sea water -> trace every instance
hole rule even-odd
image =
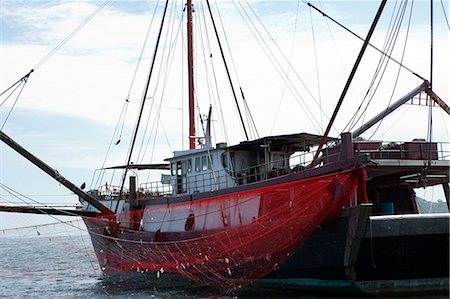
[[[202,292],[174,290],[160,290],[139,283],[123,285],[119,284],[113,285],[102,280],[102,274],[99,268],[88,233],[83,233],[76,235],[62,235],[54,236],[50,234],[40,234],[37,230],[22,236],[2,236],[0,230],[0,298],[136,298],[275,298],[351,298],[346,295],[338,293],[334,294],[323,294],[307,293],[303,291],[289,292],[282,290],[253,289],[249,292],[235,296],[220,295]],[[361,298],[361,295],[355,297]]]
[[[161,292],[152,288],[144,288],[134,285],[128,285],[124,287],[107,285],[102,279],[102,274],[97,263],[92,245],[87,234],[82,235],[60,236],[55,237],[49,236],[41,236],[37,235],[33,237],[0,237],[0,297],[25,298],[108,298],[112,297],[125,298],[163,298],[186,297],[185,293],[174,290]]]

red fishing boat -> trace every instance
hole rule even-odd
[[[286,285],[291,287],[352,290],[402,292],[412,293],[420,291],[441,293],[448,291],[448,214],[422,216],[418,214],[413,189],[422,186],[443,185],[448,203],[449,165],[448,148],[431,140],[387,142],[359,139],[362,134],[403,104],[422,96],[428,100],[429,105],[439,106],[449,115],[449,107],[433,92],[430,81],[426,81],[353,132],[346,132],[335,138],[329,137],[331,127],[370,40],[386,1],[382,1],[326,130],[323,135],[304,133],[271,136],[250,140],[244,127],[247,140],[230,146],[225,143],[212,144],[211,127],[211,108],[205,122],[204,136],[199,137],[195,125],[194,70],[192,14],[192,1],[186,3],[189,94],[189,150],[174,151],[173,156],[158,164],[133,164],[133,151],[155,64],[153,60],[125,166],[105,167],[102,171],[122,171],[119,184],[103,184],[86,192],[71,183],[56,171],[32,155],[1,131],[0,137],[3,141],[78,195],[84,209],[74,212],[84,217],[100,266],[106,277],[119,280],[143,277],[153,285],[191,285],[217,287],[235,291],[254,283],[273,286]],[[165,170],[158,182],[138,183],[138,171]],[[56,210],[2,207],[2,210],[57,214]],[[164,29],[167,7],[166,3],[153,58],[157,57],[160,38]]]

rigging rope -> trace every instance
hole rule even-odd
[[[383,75],[385,72],[390,61],[391,60],[387,59],[388,55],[381,55],[377,66],[371,81],[364,97],[352,118],[350,120],[344,129],[349,128],[348,130],[352,130],[357,123],[363,118],[379,87],[381,82],[384,77]],[[389,28],[385,39],[382,53],[392,53],[394,49],[395,43],[398,36],[406,9],[407,5],[407,1],[403,1],[403,4],[399,6],[398,10],[396,10],[397,2],[395,5],[388,28]],[[359,115],[358,114],[365,103],[365,107]],[[395,13],[396,15],[394,19]]]
[[[433,49],[434,37],[433,25],[434,25],[433,11],[434,9],[433,5],[433,1],[430,1],[430,76],[429,89],[432,93],[433,89],[432,90],[433,79],[433,58],[434,53]],[[427,140],[430,144],[429,150],[428,165],[431,165],[432,156],[431,149],[431,143],[433,139],[432,136],[433,130],[432,132],[433,126],[433,115],[432,111],[433,106],[433,102],[430,95],[428,94],[427,93],[427,97],[429,101],[428,127],[427,134]]]
[[[140,65],[143,59],[144,52],[157,10],[159,4],[159,0],[158,0],[154,8],[141,50],[132,78],[128,92],[118,120],[104,159],[101,168],[102,170],[105,166],[113,145],[118,145],[121,141],[122,136],[126,119],[131,94],[131,90],[133,89],[134,85]],[[105,171],[102,171],[101,175],[99,175],[95,184],[90,186],[100,186],[104,179]],[[117,132],[119,132],[117,138],[116,140]],[[92,181],[93,183],[94,177]],[[112,177],[110,181],[112,181]]]
[[[21,95],[27,81],[27,79],[24,79],[23,84],[22,83],[16,86],[18,87],[12,91],[14,92],[21,84],[21,88],[13,104],[8,113],[8,114],[5,119],[0,129],[0,130],[4,130],[3,129],[9,118],[18,100]],[[13,93],[9,94],[12,95],[12,94]],[[7,100],[9,98],[8,96]]]
[[[373,97],[369,96],[372,90],[373,96],[377,90],[373,91],[373,87],[385,60],[385,56],[380,56],[377,66],[371,81],[363,99],[357,109],[355,113],[349,121],[346,127],[350,127],[349,130],[351,130],[361,118],[363,118]],[[397,3],[396,1],[395,4],[390,21],[388,27],[388,31],[385,38],[382,52],[386,52],[388,41],[391,34],[393,17],[396,11]],[[365,109],[364,108],[358,118],[358,113],[361,109],[367,99],[369,97],[369,103],[367,103]]]
[[[324,18],[330,36],[334,46],[337,57],[338,56],[342,71],[342,75],[348,74],[350,72],[347,65],[344,63],[343,59],[339,50],[339,48],[335,39],[333,33],[331,29],[330,23],[328,18]],[[353,86],[350,86],[350,90],[352,94],[354,103],[358,103],[359,101]],[[323,10],[323,6],[321,1],[319,0],[319,3],[322,10]]]
[[[249,136],[245,125],[237,98],[234,87],[229,70],[228,65],[226,61],[222,45],[220,40],[219,37],[217,29],[213,16],[209,2],[209,0],[206,1],[207,4],[211,19],[214,30],[218,44],[221,55],[225,68],[228,79],[233,96],[237,110],[238,110],[239,118],[241,122],[242,128],[244,132],[245,137],[247,141],[249,140]]]
[[[216,1],[216,9],[219,21],[221,27],[221,31],[224,37],[225,43],[227,47],[231,62],[231,65],[240,90],[242,100],[244,105],[244,109],[247,120],[247,125],[248,123],[251,138],[259,138],[259,134],[255,123],[247,102],[244,95],[242,86],[237,70],[236,64],[234,60],[234,55],[233,57],[232,52],[228,38],[220,11]],[[213,16],[210,9],[211,18],[214,24]],[[220,43],[218,35],[217,36],[218,43]]]
[[[309,2],[305,0],[302,0],[304,4],[305,4],[311,7],[320,13],[324,17],[329,19],[334,23],[362,41],[364,41],[364,39],[360,36],[346,27],[342,24],[330,16],[325,13],[321,10]],[[426,80],[424,77],[418,74],[406,66],[397,61],[397,60],[390,55],[381,50],[372,44],[369,43],[370,48],[371,47],[380,53],[401,66],[401,67],[405,69],[422,80]]]
[[[322,117],[323,115],[322,113],[321,96],[320,80],[318,62],[317,56],[316,41],[314,28],[311,8],[310,7],[309,12],[311,25],[311,29],[313,42],[314,55],[315,63],[316,76],[317,84],[318,96],[319,108],[321,112],[320,115],[320,125],[321,131],[323,128],[323,121]]]
[[[445,20],[447,24],[447,27],[450,31],[450,26],[449,22],[445,9],[444,5],[442,0],[440,0],[441,5]]]
[[[151,77],[155,63],[156,56],[160,40],[167,9],[169,0],[167,0],[165,6],[163,16],[161,21],[161,25],[156,44],[153,56],[152,63],[149,73],[148,78],[142,99],[141,105],[138,117],[133,135],[133,138],[130,146],[129,153],[127,161],[127,166],[124,171],[120,188],[120,194],[122,194],[126,178],[127,171],[130,164],[133,151],[142,115],[146,99]],[[116,208],[117,211],[118,204]]]
[[[289,89],[297,102],[304,111],[306,116],[310,119],[312,124],[319,134],[321,133],[319,123],[310,109],[308,104],[305,103],[296,86],[286,74],[271,48],[269,46],[243,6],[238,2],[243,12],[242,13],[236,5],[235,1],[232,2],[259,44],[279,75],[285,82],[289,83]],[[246,3],[258,22],[264,30],[264,31],[269,37],[271,42],[274,44],[276,49],[288,66],[293,72],[296,77],[316,104],[318,107],[319,104],[307,86],[301,78],[293,66],[289,62],[289,61],[274,39],[247,0]],[[244,17],[243,13],[244,13],[247,18]],[[321,112],[326,115],[324,111]],[[254,29],[249,24],[250,23]]]
[[[364,53],[367,48],[370,39],[380,18],[382,12],[385,6],[387,0],[382,0],[378,10],[370,28],[365,41],[359,53],[355,63],[345,85],[340,97],[325,131],[321,139],[316,152],[314,156],[313,160],[310,165],[310,168],[314,168],[315,164],[323,146],[327,140],[331,127],[339,111],[343,101],[351,83],[361,61]]]
[[[215,69],[214,58],[212,52],[211,43],[207,34],[207,45],[208,49],[213,78],[212,78],[214,86],[215,94],[211,91],[215,105],[214,108],[218,110],[218,114],[222,122],[221,128],[226,142],[229,143],[230,141],[228,134],[227,127],[225,120],[223,107],[219,90],[219,86],[217,77],[217,73]],[[204,10],[203,2],[199,2],[202,4],[200,6],[202,10],[202,15],[203,17],[205,32],[207,27],[206,24],[206,18]],[[219,11],[218,6],[216,1],[216,10]],[[219,21],[220,19],[220,13],[219,15]]]
[[[210,110],[212,106],[212,102],[214,102],[215,106],[214,108],[219,110],[219,114],[221,123],[220,127],[225,138],[228,143],[229,140],[226,131],[226,124],[223,115],[222,107],[220,99],[220,94],[217,82],[217,76],[214,63],[213,52],[211,48],[211,44],[210,39],[207,23],[207,16],[203,2],[199,2],[201,20],[198,25],[199,31],[205,33],[206,41],[206,46],[204,41],[205,40],[201,38],[203,54],[203,58],[205,69],[205,78],[207,85]],[[203,120],[201,116],[200,120],[204,136],[206,136],[206,132],[203,126]],[[207,58],[209,58],[209,63],[211,70],[212,76],[209,75],[209,70],[208,65]],[[213,138],[212,137],[216,135],[211,133],[211,128],[210,126],[209,137]],[[212,124],[212,120],[210,120],[210,124]],[[208,154],[209,156],[209,149]]]
[[[175,22],[171,22],[164,36],[165,41],[164,44],[168,44],[170,47],[164,47],[160,57],[167,57],[159,62],[158,71],[155,82],[155,87],[152,94],[152,103],[154,103],[159,96],[159,105],[151,105],[142,137],[139,152],[137,156],[137,161],[143,161],[153,134],[154,137],[153,147],[152,149],[150,161],[152,161],[154,150],[156,143],[156,139],[159,126],[160,124],[166,139],[170,152],[172,149],[163,124],[162,120],[160,116],[161,112],[162,102],[165,96],[166,86],[169,80],[169,70],[171,69],[175,57],[174,52],[177,42],[177,37],[180,33],[182,27],[181,23],[184,20],[181,18],[177,30],[175,27]],[[155,109],[155,118],[147,141],[145,144],[145,137],[147,133],[153,109]],[[172,3],[170,13],[168,17],[169,19],[173,18],[177,10],[176,3]],[[160,86],[160,82],[162,82],[161,95],[156,96]]]
[[[21,198],[24,198],[36,204],[39,204],[41,208],[47,208],[54,209],[54,207],[44,204],[35,200],[16,191],[4,184],[0,182],[0,188],[7,192],[10,195],[16,198],[25,204],[31,207],[33,207],[40,211],[41,213],[51,217],[52,218],[57,220],[60,221],[58,218],[52,215],[47,213],[43,210],[38,207],[34,206],[29,202]],[[68,216],[75,216],[79,217],[79,215],[65,211],[60,211]]]
[[[289,67],[288,66],[285,72],[286,74],[286,79],[285,79],[278,105],[274,120],[271,128],[270,133],[271,135],[273,131],[281,108],[282,101],[284,98],[285,93],[287,85],[287,79],[289,75],[291,68]],[[289,55],[289,64],[291,64],[293,55],[297,30],[299,18],[299,13],[300,1],[297,1],[296,17],[295,18],[294,24],[294,29]]]
[[[94,12],[90,15],[78,26],[65,38],[53,49],[37,63],[33,69],[37,70],[39,68],[52,56],[62,47],[76,34],[88,23],[112,0],[107,0],[100,4]]]
[[[31,69],[29,73],[28,73],[24,76],[9,87],[0,94],[0,97],[12,88],[25,80],[26,81],[34,71],[34,69]],[[1,106],[2,106],[6,100],[0,104],[0,105]],[[12,91],[11,93],[13,93]]]
[[[403,60],[405,56],[406,51],[406,47],[408,40],[409,32],[412,18],[412,14],[414,5],[414,1],[411,2],[409,18],[406,33],[405,40],[402,53],[400,62],[403,62]],[[396,77],[389,101],[387,104],[387,109],[390,105],[394,96],[394,93],[396,89],[402,68],[400,67],[399,66]],[[378,124],[371,136],[369,138],[370,140],[374,136],[381,125],[384,119],[384,116],[378,123]]]

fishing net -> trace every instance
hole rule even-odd
[[[179,278],[197,285],[220,287],[230,291],[234,291],[255,281],[280,267],[294,252],[305,238],[309,236],[318,225],[336,216],[341,209],[355,200],[358,193],[358,180],[357,169],[340,173],[269,186],[227,195],[210,197],[205,199],[152,207],[148,205],[145,209],[118,214],[114,222],[105,217],[85,218],[85,223],[89,230],[99,263],[104,273],[112,277],[119,274],[122,278],[130,275],[143,274],[155,281],[167,281],[171,283]]]

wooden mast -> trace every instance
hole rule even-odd
[[[196,141],[195,137],[196,133],[195,126],[195,109],[194,86],[194,77],[193,54],[193,32],[192,15],[193,9],[192,4],[192,0],[187,0],[187,32],[188,54],[188,79],[189,101],[189,149],[196,149]]]

